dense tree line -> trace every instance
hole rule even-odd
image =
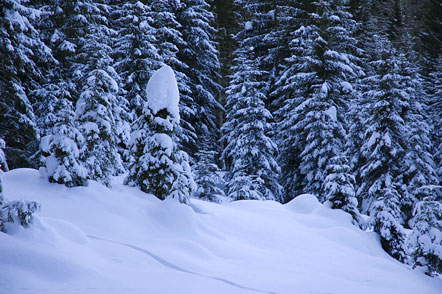
[[[71,187],[86,185],[89,179],[111,186],[111,177],[129,171],[126,182],[162,199],[171,196],[187,204],[190,196],[218,202],[224,197],[234,200],[247,199],[274,200],[284,203],[303,193],[311,193],[334,208],[348,211],[360,227],[376,231],[385,250],[398,260],[426,268],[427,274],[442,273],[442,85],[442,4],[436,0],[415,1],[407,0],[244,0],[226,1],[188,0],[140,1],[99,0],[64,1],[55,0],[4,0],[0,12],[0,136],[1,168],[37,167],[50,181]],[[146,87],[154,72],[166,63],[174,70],[180,91],[179,114],[155,107],[150,103]],[[36,204],[29,204],[29,214],[38,208]],[[0,205],[4,202],[0,181]],[[219,169],[227,170],[222,178]],[[366,222],[361,214],[370,216]]]

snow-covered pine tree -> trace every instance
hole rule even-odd
[[[403,166],[404,170],[401,175],[403,184],[406,188],[405,194],[401,203],[401,209],[405,216],[407,222],[412,216],[413,208],[417,202],[423,199],[423,195],[420,195],[421,188],[426,186],[438,184],[438,180],[433,159],[432,152],[433,143],[430,134],[431,129],[428,123],[426,111],[428,108],[423,87],[424,83],[419,73],[419,69],[411,62],[407,60],[407,56],[400,54],[400,74],[403,76],[402,81],[403,88],[409,96],[409,107],[405,113],[404,120],[407,132],[406,136],[407,140],[407,144],[405,148],[405,154]]]
[[[69,98],[70,94],[65,84],[61,81],[56,88],[50,89],[46,98],[51,108],[47,115],[45,120],[48,131],[42,139],[40,147],[43,158],[43,165],[39,170],[52,182],[66,185],[67,187],[82,186],[86,185],[87,181],[87,171],[79,160],[79,148],[83,143],[83,137],[74,124],[75,115],[72,103]]]
[[[53,61],[50,51],[40,39],[38,31],[34,27],[31,21],[39,17],[39,11],[29,7],[27,1],[17,0],[4,0],[0,8],[0,61],[0,87],[1,91],[0,108],[0,135],[6,142],[5,150],[10,168],[27,167],[36,166],[31,157],[38,149],[38,143],[39,137],[33,107],[35,100],[32,94],[34,90],[39,88],[44,79],[38,64]]]
[[[284,70],[277,83],[278,89],[273,95],[277,96],[276,104],[280,107],[277,113],[279,129],[277,133],[279,134],[278,144],[281,152],[279,160],[282,170],[282,183],[287,193],[287,201],[302,193],[309,193],[316,194],[322,202],[325,198],[320,194],[325,177],[328,160],[343,153],[346,122],[344,114],[346,109],[346,104],[352,92],[351,82],[358,75],[360,70],[355,61],[356,57],[352,55],[354,40],[351,36],[351,26],[353,22],[350,15],[339,1],[316,1],[310,8],[314,11],[306,14],[305,25],[293,31],[290,44],[291,56],[285,60]]]
[[[169,66],[163,66],[153,74],[148,83],[146,91],[147,101],[142,116],[135,122],[130,144],[130,149],[133,154],[134,160],[129,169],[129,173],[124,183],[134,186],[139,186],[142,191],[152,194],[161,199],[169,197],[175,198],[184,203],[188,203],[189,198],[196,188],[188,161],[187,154],[179,149],[177,143],[176,131],[179,127],[180,116],[178,107],[179,99],[179,93],[174,72]]]
[[[386,252],[399,261],[403,262],[407,259],[406,239],[406,235],[400,222],[401,218],[400,201],[401,196],[398,192],[399,188],[392,184],[391,186],[377,190],[379,196],[377,197],[375,202],[371,205],[370,214],[369,225],[373,227],[374,231],[379,234],[382,247],[383,247]]]
[[[210,151],[210,148],[206,146],[204,141],[200,142],[200,144],[203,144],[200,151],[196,154],[196,162],[193,167],[195,172],[195,181],[198,187],[195,193],[195,196],[208,201],[215,202],[220,202],[221,197],[225,196],[224,188],[226,184],[223,178],[218,174],[219,170],[218,166],[215,164],[218,154],[215,150]],[[208,142],[209,147],[213,142]]]
[[[436,172],[439,178],[439,185],[442,185],[442,129],[440,126],[442,119],[442,55],[434,61],[434,67],[432,71],[428,74],[427,103],[428,109],[429,109],[428,113],[430,114],[430,121],[432,126],[431,139],[432,137],[434,159],[436,168]],[[442,197],[442,191],[439,192],[441,193],[440,197]]]
[[[113,26],[115,27],[116,33],[113,39],[113,45],[114,49],[111,54],[115,62],[114,66],[121,78],[124,91],[124,95],[128,101],[131,114],[131,121],[141,116],[145,100],[145,96],[144,92],[149,78],[152,74],[161,64],[161,58],[156,46],[159,42],[156,38],[156,29],[152,28],[155,20],[155,15],[150,6],[143,1],[122,1],[118,0],[112,7],[111,16]]]
[[[76,119],[79,125],[79,129],[85,138],[85,143],[81,149],[80,158],[88,171],[88,178],[94,180],[101,182],[110,187],[110,176],[123,171],[121,159],[117,149],[117,142],[115,129],[115,121],[112,110],[115,108],[117,101],[118,86],[114,79],[104,69],[94,69],[88,74],[77,104],[76,111]]]
[[[218,94],[221,89],[217,82],[220,65],[218,58],[218,51],[214,41],[216,32],[213,26],[214,16],[210,9],[209,1],[203,0],[184,0],[182,8],[178,14],[177,19],[181,25],[180,29],[185,46],[178,51],[178,58],[188,66],[182,70],[189,80],[189,85],[195,108],[189,121],[194,128],[197,136],[197,140],[186,145],[186,150],[189,154],[196,161],[197,158],[196,153],[201,152],[221,151],[217,142],[219,138],[220,131],[217,125],[217,114],[222,112],[223,108],[217,100]],[[204,140],[206,144],[200,144]],[[207,150],[201,150],[203,146]]]
[[[326,201],[330,201],[333,209],[341,209],[351,214],[355,220],[359,221],[358,202],[355,196],[355,178],[351,173],[347,158],[344,156],[337,156],[330,159],[326,170],[327,174],[323,187]]]
[[[410,223],[413,231],[409,236],[407,242],[411,257],[411,262],[415,268],[417,266],[425,267],[425,273],[431,276],[442,273],[442,203],[440,198],[436,196],[436,191],[432,190],[431,186],[420,187],[420,194],[426,195],[422,200],[417,203],[413,211],[413,218]]]
[[[74,66],[77,78],[76,82],[80,90],[76,106],[76,119],[79,129],[83,135],[86,143],[80,150],[80,157],[89,173],[89,178],[110,186],[110,176],[119,173],[124,170],[117,146],[118,142],[117,134],[121,132],[117,128],[115,116],[120,115],[122,110],[119,103],[119,77],[113,68],[110,54],[112,50],[110,46],[113,32],[109,27],[108,12],[110,7],[104,3],[90,2],[85,22],[87,29],[82,38],[81,46],[77,49],[78,57]]]
[[[180,95],[180,112],[181,118],[180,120],[181,128],[176,130],[177,134],[178,143],[181,149],[188,153],[192,153],[192,146],[197,146],[197,136],[195,128],[192,124],[197,110],[192,91],[190,78],[184,73],[189,70],[189,66],[178,56],[178,52],[190,46],[183,39],[182,33],[180,31],[182,26],[178,21],[178,16],[185,6],[183,2],[178,0],[166,0],[162,1],[151,1],[150,6],[155,16],[155,20],[152,24],[155,30],[157,42],[156,47],[163,62],[173,68],[176,74]]]
[[[252,50],[240,43],[240,47],[235,52],[235,61],[234,74],[227,91],[226,108],[226,121],[222,128],[224,134],[222,138],[227,144],[222,155],[228,166],[227,181],[227,196],[234,200],[250,199],[282,201],[282,188],[278,182],[280,169],[276,161],[277,147],[268,135],[272,127],[270,123],[272,115],[265,107],[264,101],[266,97],[258,90],[263,88],[262,72],[257,68]]]
[[[385,39],[383,48],[379,48],[379,60],[374,61],[377,70],[376,74],[365,79],[368,84],[373,84],[374,88],[365,93],[369,102],[367,108],[368,118],[365,122],[367,129],[365,133],[364,140],[360,153],[364,163],[360,171],[361,183],[358,193],[362,213],[369,213],[374,230],[380,234],[382,246],[392,256],[402,261],[405,257],[405,250],[404,243],[405,237],[402,226],[404,219],[400,209],[404,196],[400,194],[404,192],[400,183],[403,161],[405,153],[406,140],[405,136],[407,132],[403,116],[409,107],[409,96],[402,85],[403,77],[399,74],[400,67],[395,50],[389,47],[389,43]]]

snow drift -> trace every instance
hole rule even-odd
[[[398,293],[442,294],[442,281],[413,270],[389,257],[381,248],[376,234],[363,232],[351,224],[351,217],[346,213],[323,206],[312,195],[303,195],[284,205],[271,201],[239,201],[222,205],[192,199],[190,207],[172,199],[162,201],[137,189],[122,185],[122,178],[115,178],[110,189],[91,181],[88,187],[67,188],[63,185],[51,184],[41,178],[35,169],[18,169],[4,174],[5,195],[9,200],[27,199],[41,202],[42,210],[35,219],[33,226],[27,229],[19,227],[10,228],[10,234],[0,233],[0,293],[286,293],[387,294]]]

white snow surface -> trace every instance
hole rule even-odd
[[[351,224],[351,217],[343,211],[331,209],[320,204],[313,195],[302,195],[285,205],[270,201],[241,201],[217,204],[192,199],[189,207],[173,199],[162,201],[137,189],[122,185],[123,176],[113,179],[112,190],[91,180],[88,187],[67,188],[62,185],[50,184],[33,169],[17,169],[4,174],[5,197],[11,200],[25,199],[38,201],[43,205],[32,226],[26,229],[16,226],[9,227],[9,234],[0,233],[0,293],[224,293],[266,293],[309,294],[313,293],[360,294],[408,294],[442,294],[442,281],[413,270],[389,257],[382,249],[376,234],[363,232]]]
[[[154,72],[149,81],[146,89],[146,93],[148,105],[153,112],[155,114],[163,109],[167,109],[170,114],[176,119],[179,120],[179,92],[177,83],[174,71],[171,67],[167,65],[163,65],[161,68]]]

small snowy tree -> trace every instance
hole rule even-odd
[[[406,236],[400,222],[401,216],[400,218],[399,202],[400,196],[394,186],[390,188],[383,189],[378,193],[381,195],[376,202],[374,202],[370,211],[369,225],[373,226],[374,231],[378,233],[380,237],[381,244],[386,252],[399,261],[404,262],[406,258]]]
[[[3,193],[3,189],[2,176],[3,170],[7,170],[6,159],[3,150],[5,148],[5,144],[4,140],[0,137],[0,232],[6,232],[7,230],[5,223],[17,223],[23,226],[23,227],[27,227],[32,221],[33,214],[40,209],[40,205],[36,202],[32,201],[8,201],[4,198]]]
[[[180,117],[178,108],[179,98],[178,88],[173,70],[168,66],[163,66],[153,74],[148,83],[146,91],[147,99],[142,115],[135,123],[130,145],[135,160],[130,167],[128,176],[125,181],[126,184],[139,186],[142,191],[153,194],[160,199],[164,199],[168,197],[176,198],[183,203],[187,203],[189,198],[196,188],[188,161],[187,154],[179,149],[176,142],[176,131],[179,126]]]
[[[438,201],[431,193],[435,194],[435,192],[428,188],[423,187],[422,189],[426,191],[427,196],[421,201],[416,204],[413,212],[414,218],[410,221],[413,230],[408,239],[408,246],[410,250],[411,260],[414,267],[419,266],[425,267],[426,274],[433,276],[438,273],[442,274],[442,204],[440,200]]]
[[[40,146],[41,152],[43,156],[43,162],[44,166],[39,169],[51,182],[67,185],[67,187],[82,186],[86,185],[87,181],[87,171],[79,160],[79,147],[83,142],[83,137],[74,124],[74,113],[72,104],[69,98],[69,92],[62,87],[63,83],[57,89],[51,92],[59,97],[52,96],[47,99],[54,99],[50,103],[53,107],[53,113],[48,113],[46,120],[50,127],[49,132],[42,140]]]
[[[194,167],[195,171],[195,180],[198,187],[196,192],[196,196],[202,199],[213,202],[220,202],[220,196],[225,196],[223,189],[222,189],[225,185],[223,178],[216,172],[219,171],[218,165],[214,164],[217,153],[216,151],[205,151],[206,147],[202,147],[202,150],[196,154],[197,158],[197,161]]]
[[[350,173],[350,169],[347,158],[344,156],[337,156],[330,159],[329,164],[326,171],[327,175],[325,179],[324,188],[325,199],[331,202],[332,208],[341,209],[349,213],[357,220],[359,219],[359,213],[357,208],[358,204],[355,194],[355,188],[354,190],[355,180],[354,176]]]

